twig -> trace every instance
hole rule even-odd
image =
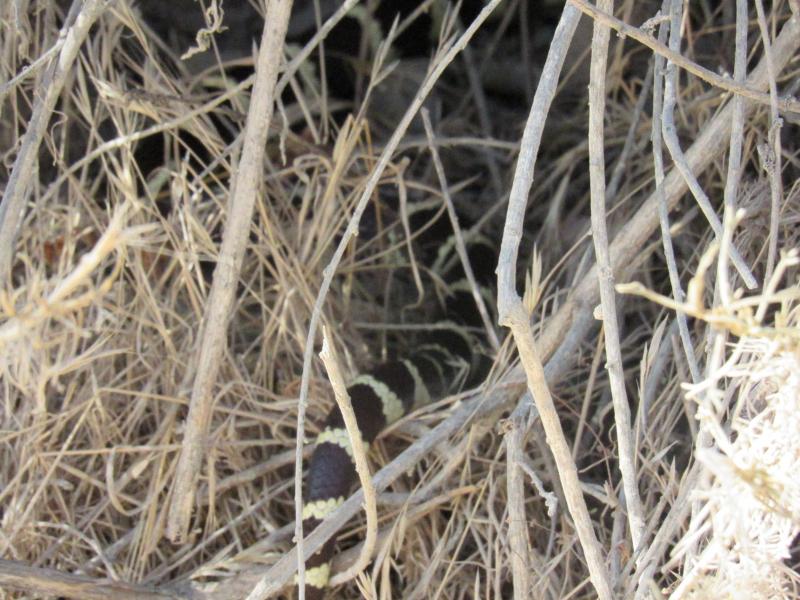
[[[769,31],[768,30],[762,0],[755,0],[758,24],[764,50],[764,59],[767,65],[769,81],[770,115],[770,126],[768,130],[768,141],[761,153],[765,155],[764,166],[770,181],[771,200],[770,215],[769,240],[765,281],[770,279],[774,269],[777,258],[780,213],[783,196],[782,173],[782,148],[780,136],[782,121],[778,109],[778,100],[776,78],[777,74],[774,69]]]
[[[230,316],[252,217],[255,200],[261,176],[265,143],[273,111],[274,92],[283,55],[283,45],[293,0],[272,0],[268,6],[256,68],[256,77],[245,129],[243,150],[236,180],[232,184],[228,218],[203,322],[203,329],[193,367],[195,375],[185,432],[172,490],[172,499],[166,525],[167,536],[175,543],[186,540],[212,412],[212,393],[225,344],[226,327]]]
[[[5,283],[10,275],[16,240],[16,236],[23,214],[31,184],[32,170],[38,156],[40,145],[52,113],[77,55],[92,26],[113,0],[74,0],[70,13],[80,10],[74,21],[68,20],[62,29],[59,36],[63,43],[57,58],[50,64],[37,88],[40,93],[36,95],[32,114],[18,154],[15,160],[0,206],[0,284]]]
[[[770,105],[770,98],[768,94],[760,91],[752,85],[740,85],[734,82],[730,78],[719,75],[699,65],[683,56],[678,52],[668,47],[640,29],[629,25],[596,7],[585,0],[569,0],[569,2],[596,21],[609,26],[623,36],[629,37],[649,48],[655,53],[664,57],[672,63],[716,87],[735,94],[741,95],[750,100],[766,105]],[[800,113],[800,101],[790,98],[779,99],[779,110]]]
[[[606,65],[611,30],[595,21],[593,33],[589,91],[589,169],[591,193],[591,228],[597,263],[607,361],[606,367],[609,377],[618,441],[618,457],[628,511],[628,519],[634,551],[640,549],[644,527],[644,512],[637,484],[635,448],[630,420],[630,410],[625,386],[617,311],[613,285],[613,273],[610,262],[606,216],[605,155],[604,128]],[[598,7],[609,13],[613,13],[613,0],[598,0]]]
[[[483,9],[462,35],[444,51],[429,71],[418,91],[383,150],[365,185],[365,188],[353,210],[353,214],[329,263],[323,271],[323,279],[312,310],[303,356],[303,368],[298,405],[296,443],[295,484],[295,510],[298,570],[301,581],[304,570],[304,561],[302,521],[302,449],[304,442],[305,421],[311,372],[311,362],[314,343],[323,305],[337,268],[351,239],[357,232],[361,217],[388,163],[417,112],[446,67],[450,64],[496,7],[501,0],[492,0]],[[268,587],[266,581],[262,581],[250,594],[249,600],[264,598],[265,591]]]
[[[508,527],[508,550],[511,566],[514,595],[514,600],[527,600],[530,596],[532,588],[530,559],[533,555],[530,542],[525,507],[525,490],[522,466],[524,461],[525,415],[516,413],[508,420],[504,428],[506,455]]]
[[[718,240],[722,238],[723,230],[721,222],[710,202],[708,197],[688,164],[686,157],[680,145],[674,120],[674,111],[677,100],[677,70],[675,64],[671,62],[667,64],[665,77],[664,102],[662,113],[662,132],[664,141],[677,169],[685,179],[691,192],[713,230]],[[680,27],[682,16],[682,4],[672,1],[669,42],[670,49],[678,55],[681,41]],[[749,289],[755,288],[757,283],[749,267],[736,249],[732,247],[730,251],[731,260]]]
[[[717,277],[714,284],[714,304],[724,308],[731,303],[731,292],[729,268],[729,258],[735,226],[734,222],[738,203],[738,189],[742,168],[742,150],[744,130],[743,98],[736,96],[733,101],[733,109],[728,161],[724,193],[723,235],[720,245],[716,271]],[[734,69],[734,78],[738,83],[745,80],[747,67],[747,37],[749,20],[747,4],[745,0],[736,0],[736,19]],[[706,347],[710,357],[720,355],[712,353],[713,349],[721,348],[726,342],[728,331],[723,328],[708,327]],[[708,433],[706,427],[701,426],[695,437],[695,443],[698,448],[705,446]],[[720,366],[707,359],[706,364],[706,373],[712,373]],[[696,500],[693,504],[692,519],[701,505]],[[771,61],[767,61],[767,75],[772,78],[772,68]],[[693,553],[695,548],[689,548],[689,552]]]
[[[323,326],[323,344],[320,356],[326,368],[334,393],[337,404],[341,412],[350,442],[354,461],[360,484],[364,494],[364,506],[366,517],[366,531],[365,540],[358,560],[345,571],[339,574],[329,584],[333,586],[339,585],[352,579],[365,569],[371,559],[375,546],[378,528],[378,521],[375,489],[372,484],[370,472],[366,454],[366,449],[339,366],[326,329]]]
[[[478,310],[489,340],[495,353],[499,350],[500,344],[478,285],[468,256],[463,236],[455,210],[444,170],[437,148],[433,143],[434,137],[428,111],[423,108],[421,112],[424,126],[429,143],[429,147],[441,190],[453,231],[456,250],[461,261],[462,267],[469,283],[473,298]]]
[[[724,221],[729,221],[736,210],[738,199],[738,189],[741,176],[742,162],[742,149],[744,133],[744,100],[739,96],[735,96],[732,101],[733,109],[726,178],[724,192]],[[735,54],[734,61],[734,80],[741,83],[746,79],[747,61],[747,45],[748,11],[746,0],[737,0],[736,8]],[[725,306],[730,300],[730,292],[726,245],[726,240],[724,240],[717,266],[717,285],[719,290],[721,302]],[[771,60],[768,64],[768,72],[772,78]],[[700,381],[696,378],[695,383]]]
[[[658,210],[661,235],[668,275],[674,298],[679,302],[684,302],[685,296],[681,284],[675,257],[669,218],[669,211],[662,186],[665,176],[662,149],[661,116],[663,108],[663,90],[664,58],[660,55],[654,55],[654,61],[656,76],[653,83],[653,114],[651,132]],[[676,318],[683,349],[693,381],[697,383],[700,379],[700,371],[688,327],[686,315],[681,312],[676,312]],[[663,22],[659,28],[658,39],[662,43],[666,40],[667,30],[667,24]],[[742,101],[740,96],[736,95],[734,101]]]
[[[15,590],[26,594],[73,598],[81,600],[106,600],[110,598],[122,600],[187,600],[193,596],[164,588],[110,581],[67,573],[53,569],[35,567],[16,561],[0,559],[0,588],[7,590]]]
[[[524,132],[511,191],[498,264],[498,307],[500,324],[510,327],[526,374],[529,389],[532,394],[557,465],[568,508],[573,520],[589,569],[591,581],[599,597],[604,600],[613,598],[609,577],[600,545],[597,540],[582,493],[575,463],[572,458],[545,378],[540,354],[535,345],[529,316],[515,287],[517,254],[521,240],[526,203],[533,180],[534,166],[547,114],[557,87],[558,77],[580,16],[579,10],[569,4],[564,8],[553,39],[534,98]]]

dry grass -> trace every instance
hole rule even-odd
[[[309,440],[334,400],[322,363],[315,353],[304,374],[304,353],[316,302],[345,374],[378,362],[429,317],[447,286],[435,277],[438,262],[459,260],[454,248],[440,258],[413,245],[426,226],[407,216],[454,206],[464,220],[459,238],[489,242],[501,255],[500,315],[515,329],[500,345],[492,375],[482,388],[435,404],[402,421],[370,453],[379,515],[373,563],[333,596],[379,598],[797,598],[795,541],[800,529],[798,257],[800,206],[798,113],[800,8],[795,0],[756,5],[737,30],[736,7],[699,2],[671,41],[663,20],[630,1],[614,6],[629,38],[610,37],[603,109],[590,120],[586,94],[591,59],[595,86],[604,55],[588,58],[591,21],[579,26],[562,71],[555,43],[521,60],[518,20],[521,3],[502,4],[477,37],[440,2],[427,2],[442,33],[430,64],[401,61],[402,84],[391,77],[397,37],[413,20],[362,42],[357,100],[334,98],[320,80],[318,37],[281,72],[276,87],[285,91],[272,119],[244,252],[212,389],[210,426],[194,436],[203,446],[188,534],[178,545],[167,536],[189,401],[196,379],[215,261],[224,235],[254,77],[237,82],[212,45],[202,69],[158,38],[129,2],[85,3],[103,8],[95,24],[58,38],[67,10],[52,0],[14,1],[0,6],[0,184],[5,202],[21,197],[26,210],[0,209],[0,262],[11,260],[0,281],[0,597],[241,598],[284,589],[294,573],[294,470],[299,398],[308,387],[308,416],[299,416]],[[356,494],[303,544],[307,554],[343,525],[335,571],[344,571],[363,551],[365,520]],[[434,132],[400,119],[415,94],[450,66],[429,99]],[[603,308],[617,306],[619,329],[599,330],[591,312],[601,302],[594,248],[607,268]],[[582,0],[563,12],[564,33],[580,9],[619,29],[621,24]],[[663,62],[677,51],[683,70],[664,88]],[[81,49],[62,71],[50,67],[74,42]],[[533,56],[540,83],[513,76]],[[622,489],[639,492],[632,519],[626,512]],[[339,243],[342,251],[327,291],[326,270]],[[733,68],[736,40],[749,69]],[[571,72],[550,107],[559,71]],[[658,135],[661,121],[676,134],[662,145]],[[389,99],[402,101],[399,114],[389,114]],[[610,237],[605,259],[599,222]],[[246,56],[235,64],[253,69],[257,60]],[[704,215],[703,196],[719,216]]]

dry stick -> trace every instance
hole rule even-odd
[[[601,547],[595,535],[581,489],[576,466],[573,460],[545,379],[540,355],[535,345],[529,316],[516,290],[516,261],[521,240],[526,203],[533,180],[534,166],[547,114],[554,95],[565,56],[580,17],[580,12],[569,3],[564,8],[550,47],[524,132],[511,191],[497,271],[498,277],[498,307],[500,324],[511,328],[527,378],[528,386],[540,415],[549,446],[555,458],[569,511],[573,519],[590,573],[590,579],[600,599],[613,599],[610,582]]]
[[[522,364],[526,372],[529,388],[540,414],[547,441],[555,459],[568,508],[573,520],[590,573],[590,578],[598,597],[602,600],[613,598],[609,576],[605,565],[601,547],[595,535],[589,513],[583,498],[580,481],[551,396],[539,354],[534,342],[533,332],[525,311],[520,309],[512,314],[507,306],[501,313],[502,322],[511,327]]]
[[[74,575],[53,569],[33,567],[20,562],[0,559],[0,588],[7,590],[14,590],[29,594],[58,597],[65,597],[83,600],[107,600],[111,598],[118,600],[183,600],[192,597],[176,591],[171,591],[163,587],[157,588],[149,586],[110,581],[83,576]]]
[[[676,65],[714,86],[729,92],[743,96],[748,99],[768,106],[771,101],[769,95],[749,85],[741,85],[724,76],[719,75],[686,58],[677,51],[668,47],[640,29],[630,25],[599,9],[585,0],[569,0],[569,2],[596,21],[609,26],[623,36],[629,37],[651,49],[654,53],[663,56]],[[778,108],[782,111],[800,113],[800,101],[793,98],[778,99]]]
[[[625,386],[614,288],[614,276],[610,261],[606,220],[606,200],[604,142],[604,121],[606,68],[610,31],[606,26],[595,21],[593,32],[589,92],[589,157],[591,228],[596,257],[601,300],[603,328],[606,347],[606,369],[608,373],[618,439],[619,468],[621,473],[631,535],[634,551],[639,551],[645,525],[643,508],[637,484],[635,449],[630,419],[630,410]],[[598,0],[598,7],[609,13],[613,13],[613,0]]]
[[[728,171],[725,178],[724,205],[724,223],[730,224],[736,212],[738,190],[742,167],[742,146],[744,135],[744,100],[736,95],[733,100],[733,117],[728,155]],[[747,75],[747,43],[748,13],[746,0],[736,0],[736,42],[734,56],[734,79],[738,82],[743,82]],[[730,285],[730,275],[728,271],[728,259],[733,229],[726,227],[717,261],[717,278],[714,284],[714,305],[726,306],[731,302]],[[707,333],[707,348],[720,348],[727,338],[727,330],[709,327]],[[696,436],[698,448],[706,444],[707,431],[705,427],[701,427]],[[714,373],[720,366],[709,359],[706,363],[706,373]],[[767,63],[767,72],[771,79],[773,75],[771,61]]]
[[[685,179],[691,191],[712,227],[717,238],[725,237],[719,220],[693,173],[686,163],[677,135],[677,131],[674,122],[674,109],[677,97],[677,70],[674,64],[667,64],[665,75],[664,105],[662,112],[662,130],[667,147],[675,163],[677,169]],[[669,45],[671,50],[679,51],[681,41],[682,0],[671,0],[669,4]],[[755,285],[754,277],[749,283],[736,259],[739,255],[731,247],[731,257],[749,289]],[[695,441],[696,447],[701,448],[708,444],[708,434],[702,426]],[[714,334],[713,329],[709,327],[708,336],[714,339],[715,344],[709,344],[710,348],[719,349],[722,344],[722,338]],[[684,568],[693,563],[696,540],[690,546],[687,552],[687,559],[684,563]],[[702,503],[697,499],[693,499],[691,523],[702,508]],[[714,362],[708,358],[706,362],[706,371],[711,372]]]
[[[341,412],[352,450],[355,467],[362,488],[364,492],[364,505],[366,516],[366,533],[365,540],[357,561],[346,570],[331,581],[330,585],[339,585],[352,579],[365,569],[371,559],[377,537],[378,523],[376,493],[372,484],[370,471],[366,455],[366,445],[363,440],[345,383],[341,373],[335,353],[330,342],[327,330],[323,326],[323,343],[320,355],[328,374],[334,393],[337,404]]]
[[[677,169],[687,182],[691,192],[713,230],[717,239],[721,239],[723,234],[722,224],[700,183],[690,169],[680,144],[674,119],[674,111],[677,100],[677,69],[675,64],[670,60],[666,67],[664,97],[664,103],[662,113],[662,132],[664,141]],[[670,22],[669,46],[674,53],[679,53],[681,40],[680,27],[682,16],[681,5],[673,1]],[[749,267],[736,249],[732,247],[730,254],[731,260],[748,288],[753,289],[758,285]]]
[[[656,76],[654,80],[653,103],[653,115],[651,127],[651,135],[653,151],[653,158],[662,242],[670,282],[674,299],[682,303],[685,299],[675,258],[669,219],[669,211],[662,187],[665,175],[662,151],[661,122],[661,115],[663,107],[663,88],[664,58],[660,55],[655,55],[654,60]],[[682,345],[693,381],[698,382],[701,376],[692,340],[690,336],[686,315],[680,311],[676,313],[677,324]],[[658,39],[661,44],[666,40],[667,30],[666,23],[662,23],[659,28]],[[742,97],[736,95],[733,99],[738,100]],[[666,0],[663,9],[666,10]]]
[[[425,130],[429,143],[429,147],[447,211],[450,220],[454,235],[456,249],[466,276],[469,283],[473,298],[480,315],[489,340],[495,353],[499,350],[500,344],[490,318],[482,296],[479,289],[467,252],[464,240],[447,182],[443,166],[437,149],[434,143],[434,138],[428,110],[423,108],[421,112]]]
[[[507,462],[506,467],[507,476],[508,542],[515,600],[527,600],[532,590],[530,557],[534,556],[531,547],[525,508],[525,489],[522,465],[525,459],[524,445],[525,433],[525,414],[519,414],[515,411],[504,429]],[[540,573],[540,569],[535,570]]]
[[[80,10],[74,21],[68,20],[58,36],[64,41],[56,60],[52,61],[38,86],[33,111],[18,154],[15,160],[0,206],[0,284],[5,284],[8,280],[13,259],[17,233],[31,186],[31,180],[40,145],[52,113],[73,63],[93,24],[113,0],[74,0],[70,13]]]
[[[733,111],[729,149],[728,164],[724,192],[724,222],[730,222],[736,212],[738,189],[741,175],[742,161],[742,149],[744,133],[744,103],[741,97],[735,96],[733,100]],[[746,79],[747,57],[748,12],[746,0],[736,0],[736,17],[734,71],[734,80],[741,83]],[[717,278],[715,285],[719,293],[721,306],[728,305],[731,300],[727,259],[727,239],[727,235],[720,249],[720,254],[717,264]],[[775,80],[770,58],[765,55],[768,62],[768,72],[771,82]],[[725,335],[712,329],[711,336]],[[726,229],[726,234],[730,231]]]
[[[550,358],[545,369],[548,381],[556,382],[574,363],[577,350],[593,327],[592,308],[598,297],[596,274],[591,270],[572,292],[556,314],[551,317],[539,339],[541,355]],[[466,401],[453,413],[423,437],[419,439],[376,474],[372,479],[377,492],[381,492],[392,482],[441,445],[448,443],[449,437],[476,419],[494,413],[516,398],[511,388],[504,388]],[[619,272],[637,256],[658,226],[657,198],[655,192],[647,198],[634,216],[624,225],[611,245],[612,264],[615,272]],[[694,171],[701,172],[718,156],[729,134],[732,110],[727,106],[709,122],[687,152],[687,158]],[[360,509],[362,495],[359,490],[312,532],[305,541],[304,557],[314,553]],[[265,581],[264,594],[276,594],[291,580],[298,560],[296,547],[258,577]],[[773,46],[775,65],[779,72],[800,46],[800,15],[787,21]],[[205,595],[211,600],[225,600],[238,597],[242,590],[250,588],[254,573],[248,571],[227,580],[222,591]],[[665,521],[638,568],[639,574],[658,556],[677,525],[672,521]],[[663,187],[668,207],[674,207],[686,191],[686,184],[680,176],[672,170],[665,179]],[[765,66],[761,62],[748,80],[749,87],[758,88],[766,85]],[[513,386],[521,377],[520,367],[508,373],[504,381]],[[526,393],[518,402],[530,405],[530,396]],[[673,511],[686,508],[675,503]],[[746,105],[746,113],[753,106]]]
[[[253,213],[254,204],[263,168],[263,158],[266,139],[273,111],[275,87],[283,54],[283,45],[293,0],[271,0],[268,6],[262,38],[256,66],[256,77],[244,133],[244,145],[236,179],[232,185],[227,222],[204,318],[198,353],[194,360],[195,379],[192,391],[181,453],[178,461],[167,523],[167,536],[175,543],[184,541],[187,535],[205,448],[212,411],[213,389],[225,344],[225,336]]]
[[[782,121],[779,115],[776,76],[772,60],[771,42],[764,12],[762,0],[755,0],[757,19],[764,49],[764,59],[766,60],[769,78],[770,116],[770,126],[768,132],[768,141],[764,146],[764,167],[770,179],[771,200],[770,215],[769,241],[765,281],[769,281],[773,272],[777,258],[779,218],[783,196],[782,173],[782,150],[780,136]]]
[[[484,22],[501,0],[492,0],[483,9],[462,35],[446,50],[426,76],[419,90],[389,140],[379,158],[368,180],[339,243],[330,262],[323,271],[323,280],[312,311],[304,352],[303,368],[297,418],[295,477],[295,504],[296,538],[298,546],[298,579],[302,584],[305,568],[304,558],[302,522],[302,456],[304,440],[305,420],[311,371],[311,360],[316,332],[325,298],[332,282],[337,267],[351,239],[357,232],[361,217],[386,167],[415,115],[419,110],[424,100],[445,69],[469,41],[483,22]],[[267,582],[262,580],[249,596],[250,600],[264,597],[264,591],[267,587]]]

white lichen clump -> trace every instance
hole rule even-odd
[[[742,338],[736,345],[728,362],[704,382],[689,389],[689,396],[698,402],[697,416],[701,424],[701,443],[695,453],[705,471],[701,478],[687,532],[675,549],[674,556],[682,565],[682,576],[670,598],[798,598],[797,574],[787,564],[793,542],[800,531],[800,405],[800,362],[794,336],[775,338]]]

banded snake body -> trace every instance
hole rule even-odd
[[[413,410],[458,391],[461,386],[478,382],[488,369],[488,358],[475,349],[484,346],[467,325],[477,320],[474,300],[464,286],[455,285],[444,309],[446,321],[440,321],[423,335],[411,353],[396,360],[383,363],[357,376],[347,389],[362,438],[367,445],[371,444],[382,430]],[[316,441],[310,462],[304,491],[303,530],[305,535],[311,532],[348,497],[357,480],[350,441],[339,408],[335,405],[326,418]],[[336,541],[335,536],[306,561],[305,580],[305,599],[318,600],[324,597],[331,573],[330,564]]]

